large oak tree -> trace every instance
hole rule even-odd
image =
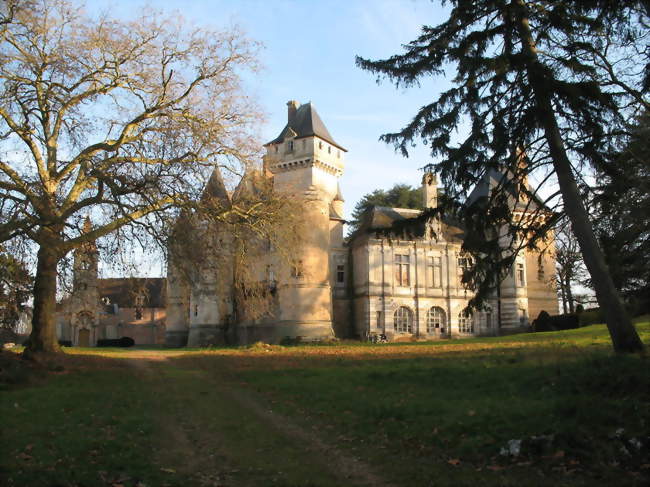
[[[597,0],[575,2],[512,0],[457,0],[441,3],[451,5],[448,20],[436,26],[424,26],[419,37],[405,46],[405,52],[380,61],[357,58],[358,66],[405,86],[416,84],[423,78],[456,70],[452,87],[421,108],[413,120],[399,132],[381,137],[408,156],[409,145],[419,138],[429,146],[436,161],[431,168],[439,173],[453,203],[486,174],[507,174],[480,207],[465,209],[467,228],[483,225],[484,233],[465,240],[476,244],[473,249],[493,259],[501,253],[503,265],[496,274],[485,271],[476,275],[493,287],[500,279],[518,248],[544,245],[542,236],[559,214],[567,215],[577,239],[617,352],[637,352],[644,348],[623,306],[594,233],[580,188],[585,167],[603,167],[615,141],[626,134],[633,116],[648,105],[648,12],[644,2]],[[544,209],[532,217],[517,217],[512,202],[543,209],[539,188],[528,189],[527,178],[530,173],[557,184],[560,207],[553,207],[554,214]],[[459,143],[451,137],[458,129],[465,134]],[[489,229],[507,228],[506,235]],[[503,252],[504,241],[511,252]],[[552,194],[545,202],[555,202]]]
[[[38,250],[34,290],[33,330],[25,354],[59,351],[54,328],[57,265],[71,250],[135,222],[144,222],[152,228],[160,225],[181,206],[195,209],[203,184],[215,165],[241,175],[254,154],[250,128],[260,117],[241,89],[240,72],[255,68],[255,46],[234,29],[218,32],[185,26],[181,21],[145,12],[134,21],[117,21],[106,16],[90,17],[78,5],[64,0],[3,1],[0,32],[0,242],[20,238],[30,240]],[[244,219],[260,208],[232,209],[232,205],[210,210],[218,217],[231,218],[233,213]],[[82,232],[83,219],[88,215],[93,219],[92,231]]]

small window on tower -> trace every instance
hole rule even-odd
[[[340,150],[338,150],[337,153],[337,158],[340,158],[341,154]]]
[[[304,150],[306,147],[306,141],[304,138],[302,141],[302,149]]]
[[[345,266],[343,265],[337,265],[337,283],[344,283],[345,281]]]
[[[277,143],[274,147],[275,151],[275,153],[278,153],[278,147]]]
[[[320,140],[319,142],[319,149],[322,149],[323,148],[323,144]]]
[[[194,310],[194,316],[198,316],[198,305],[195,305]]]
[[[288,141],[287,144],[287,152],[293,152],[294,148],[294,141]]]
[[[86,260],[82,260],[84,261],[81,261],[81,269],[84,270],[89,270],[90,268],[90,262]]]
[[[328,146],[328,154],[331,154],[331,146]]]

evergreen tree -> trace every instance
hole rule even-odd
[[[410,185],[398,183],[388,190],[378,189],[370,193],[364,195],[356,204],[352,213],[353,220],[350,224],[350,233],[359,227],[363,213],[374,206],[379,206],[403,208],[416,209],[422,209],[423,204],[421,188],[412,188]]]
[[[612,162],[604,167],[598,174],[600,184],[596,191],[594,220],[596,231],[615,285],[637,312],[650,312],[650,267],[647,263],[650,259],[650,113],[646,112],[642,115],[637,126],[621,150],[612,155]]]
[[[599,0],[577,2],[512,0],[448,1],[452,8],[448,19],[438,26],[424,26],[419,37],[405,46],[405,52],[377,62],[357,57],[357,65],[401,86],[417,84],[420,79],[456,68],[453,87],[420,109],[412,121],[399,132],[381,136],[407,156],[409,147],[418,137],[430,147],[432,156],[438,159],[430,168],[438,173],[450,196],[439,211],[454,209],[463,218],[467,231],[464,247],[477,256],[475,269],[465,279],[478,290],[474,306],[505,276],[518,250],[551,244],[543,239],[563,211],[570,221],[607,322],[615,350],[622,352],[640,351],[644,348],[627,314],[607,268],[578,185],[581,180],[581,167],[604,167],[613,144],[626,130],[635,110],[648,105],[643,69],[637,66],[648,66],[648,52],[643,50],[649,18],[643,2]],[[489,195],[471,205],[451,205],[486,174],[503,174]],[[528,188],[528,174],[546,174],[544,180],[556,180],[563,205],[549,209],[553,197],[541,202],[538,190]],[[451,134],[468,121],[469,131],[460,144],[452,141]]]

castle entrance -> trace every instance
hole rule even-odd
[[[81,347],[89,347],[90,331],[87,329],[81,329],[79,330],[78,339],[78,346]]]

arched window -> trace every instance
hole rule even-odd
[[[427,333],[431,334],[436,333],[445,333],[446,323],[446,318],[444,310],[442,308],[434,306],[429,309],[427,313]]]
[[[471,313],[466,313],[465,311],[461,311],[458,318],[459,324],[459,332],[466,334],[474,334],[474,326],[473,317]]]
[[[395,312],[394,317],[394,326],[395,332],[400,333],[412,333],[413,315],[412,311],[407,307],[403,306],[398,308]]]

